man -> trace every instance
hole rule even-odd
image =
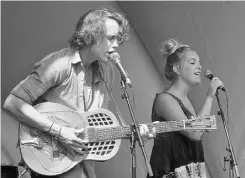
[[[5,102],[3,107],[14,115],[20,122],[36,128],[53,136],[58,138],[61,143],[73,154],[82,154],[81,150],[84,146],[84,141],[76,136],[84,131],[82,129],[68,128],[52,122],[40,114],[32,105],[42,102],[53,102],[65,105],[72,109],[84,112],[94,109],[101,108],[106,108],[109,100],[109,92],[111,92],[114,74],[112,69],[112,65],[108,59],[110,54],[121,44],[128,39],[129,25],[128,21],[122,14],[104,9],[96,9],[89,11],[82,16],[77,23],[75,32],[69,41],[70,47],[49,54],[36,64],[31,74],[17,85],[10,93]],[[69,178],[95,178],[94,165],[93,161],[83,161],[69,171],[61,175],[52,177]],[[140,129],[142,135],[148,138],[153,136],[144,124]],[[39,175],[32,173],[32,178],[43,178],[48,176]]]

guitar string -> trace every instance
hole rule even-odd
[[[170,122],[172,121],[169,122],[164,124],[165,125],[156,123],[154,124],[148,124],[148,126],[151,130],[154,127],[161,131],[162,130],[172,130],[173,128],[177,128],[176,129],[184,127],[185,125],[183,121],[179,121],[178,123],[174,122]],[[120,127],[116,127],[112,129],[112,128],[101,129],[97,129],[96,133],[97,132],[99,134],[110,131],[117,131],[117,128],[119,132],[122,132],[124,128],[124,131],[126,127],[122,127],[118,126]],[[127,127],[127,132],[128,130],[131,127]],[[206,129],[204,128],[199,128],[202,129]]]
[[[160,126],[155,124],[156,125],[148,125],[148,126],[151,130],[154,127],[161,130],[162,129],[167,130],[165,129],[169,129],[171,130],[172,128],[176,128],[176,127],[178,128],[183,126],[183,123],[177,123],[179,124],[174,123],[170,123],[162,126],[161,124]],[[117,131],[115,132],[119,131],[117,132],[125,131],[126,128],[126,131],[130,131],[130,127],[122,127],[118,126],[120,127],[109,128],[103,129],[97,129],[96,132],[97,134],[101,134],[106,133],[109,131],[115,131],[113,132]]]
[[[108,138],[110,139],[115,138],[120,138],[124,136],[126,137],[127,133],[129,133],[131,128],[129,126],[127,127],[123,126],[125,127],[117,126],[119,127],[109,128],[105,128],[107,129],[101,128],[103,129],[98,129],[97,128],[95,137],[104,137],[104,140]],[[148,124],[148,126],[150,130],[154,127],[156,128],[156,131],[160,132],[165,131],[165,132],[169,131],[173,131],[173,129],[178,130],[182,129],[185,126],[183,121],[179,121],[176,123],[175,121],[171,121],[166,123],[164,124],[165,125],[156,123],[154,124]],[[87,135],[90,135],[90,138],[93,137],[94,134],[90,133]]]

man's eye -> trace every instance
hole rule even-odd
[[[115,40],[116,38],[116,36],[114,35],[110,36],[108,36],[108,39],[111,40]]]

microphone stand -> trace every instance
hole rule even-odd
[[[224,116],[224,112],[222,110],[220,102],[218,95],[219,95],[218,88],[215,95],[216,96],[218,105],[219,107],[218,115],[220,115],[222,119],[224,127],[224,128],[228,143],[228,147],[226,147],[226,149],[229,153],[230,155],[228,159],[228,157],[224,157],[224,165],[225,163],[225,162],[229,161],[230,165],[229,166],[229,178],[234,178],[234,171],[235,171],[237,178],[241,178],[240,177],[237,164],[235,157],[234,151],[232,145],[229,135],[226,122]],[[224,168],[223,170],[225,171],[226,169]]]
[[[137,123],[131,104],[129,100],[129,97],[127,92],[126,89],[125,81],[122,78],[121,80],[121,89],[123,90],[123,94],[121,95],[122,99],[125,99],[127,103],[129,109],[133,122],[132,126],[131,127],[132,134],[131,135],[131,145],[130,150],[131,148],[132,162],[132,178],[136,178],[136,154],[135,143],[138,139],[139,142],[139,145],[142,151],[145,161],[147,169],[148,172],[150,176],[153,176],[153,173],[148,159],[146,154],[143,141],[141,135],[140,136],[139,126]]]

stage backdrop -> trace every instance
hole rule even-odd
[[[3,103],[11,89],[22,79],[31,72],[33,65],[43,57],[49,53],[62,48],[68,47],[68,38],[72,35],[77,21],[81,15],[90,9],[100,7],[112,8],[121,12],[117,2],[2,2],[2,57],[1,55],[2,63],[2,85],[1,92],[2,96],[1,101]],[[163,87],[160,76],[153,63],[137,36],[133,29],[131,29],[131,41],[119,48],[118,51],[125,67],[128,71],[132,80],[134,88],[136,112],[136,118],[139,123],[150,122],[151,109],[154,96],[156,92],[160,92]],[[131,176],[131,166],[130,145],[128,140],[124,140],[117,155],[107,162],[96,163],[96,173],[98,178],[115,178],[123,178]],[[2,110],[1,137],[1,163],[5,165],[15,165],[19,162],[20,158],[19,152],[16,148],[17,138],[17,122],[9,114]],[[121,99],[120,78],[118,71],[116,71],[115,89],[113,95],[128,125],[132,123],[127,106],[126,101]],[[146,176],[146,170],[141,151],[137,147],[137,177],[141,178]],[[150,155],[152,140],[146,144],[146,149],[148,156]],[[110,103],[109,108],[116,114],[114,105]],[[130,98],[133,93],[129,91]]]
[[[234,146],[236,156],[239,167],[241,177],[245,176],[245,134],[244,130],[245,116],[245,96],[244,98],[245,85],[244,72],[245,62],[244,58],[245,40],[244,32],[245,26],[245,2],[163,2],[120,2],[122,9],[129,17],[142,43],[154,61],[163,78],[164,74],[162,67],[165,61],[161,56],[159,52],[159,48],[162,41],[172,37],[176,38],[193,47],[199,55],[203,66],[203,71],[208,68],[212,70],[224,83],[229,99],[229,106],[232,116],[229,120],[229,125],[231,141]],[[205,133],[204,140],[205,156],[214,178],[228,178],[228,164],[226,164],[227,171],[223,172],[224,162],[223,164],[224,156],[228,156],[226,149],[227,143],[221,119],[218,115],[218,130],[214,132]],[[203,102],[203,100],[207,92],[209,81],[203,77],[202,84],[193,91],[190,96],[198,112]],[[221,103],[226,116],[225,102],[223,93],[221,96]],[[217,105],[216,101],[211,114],[217,114]]]

